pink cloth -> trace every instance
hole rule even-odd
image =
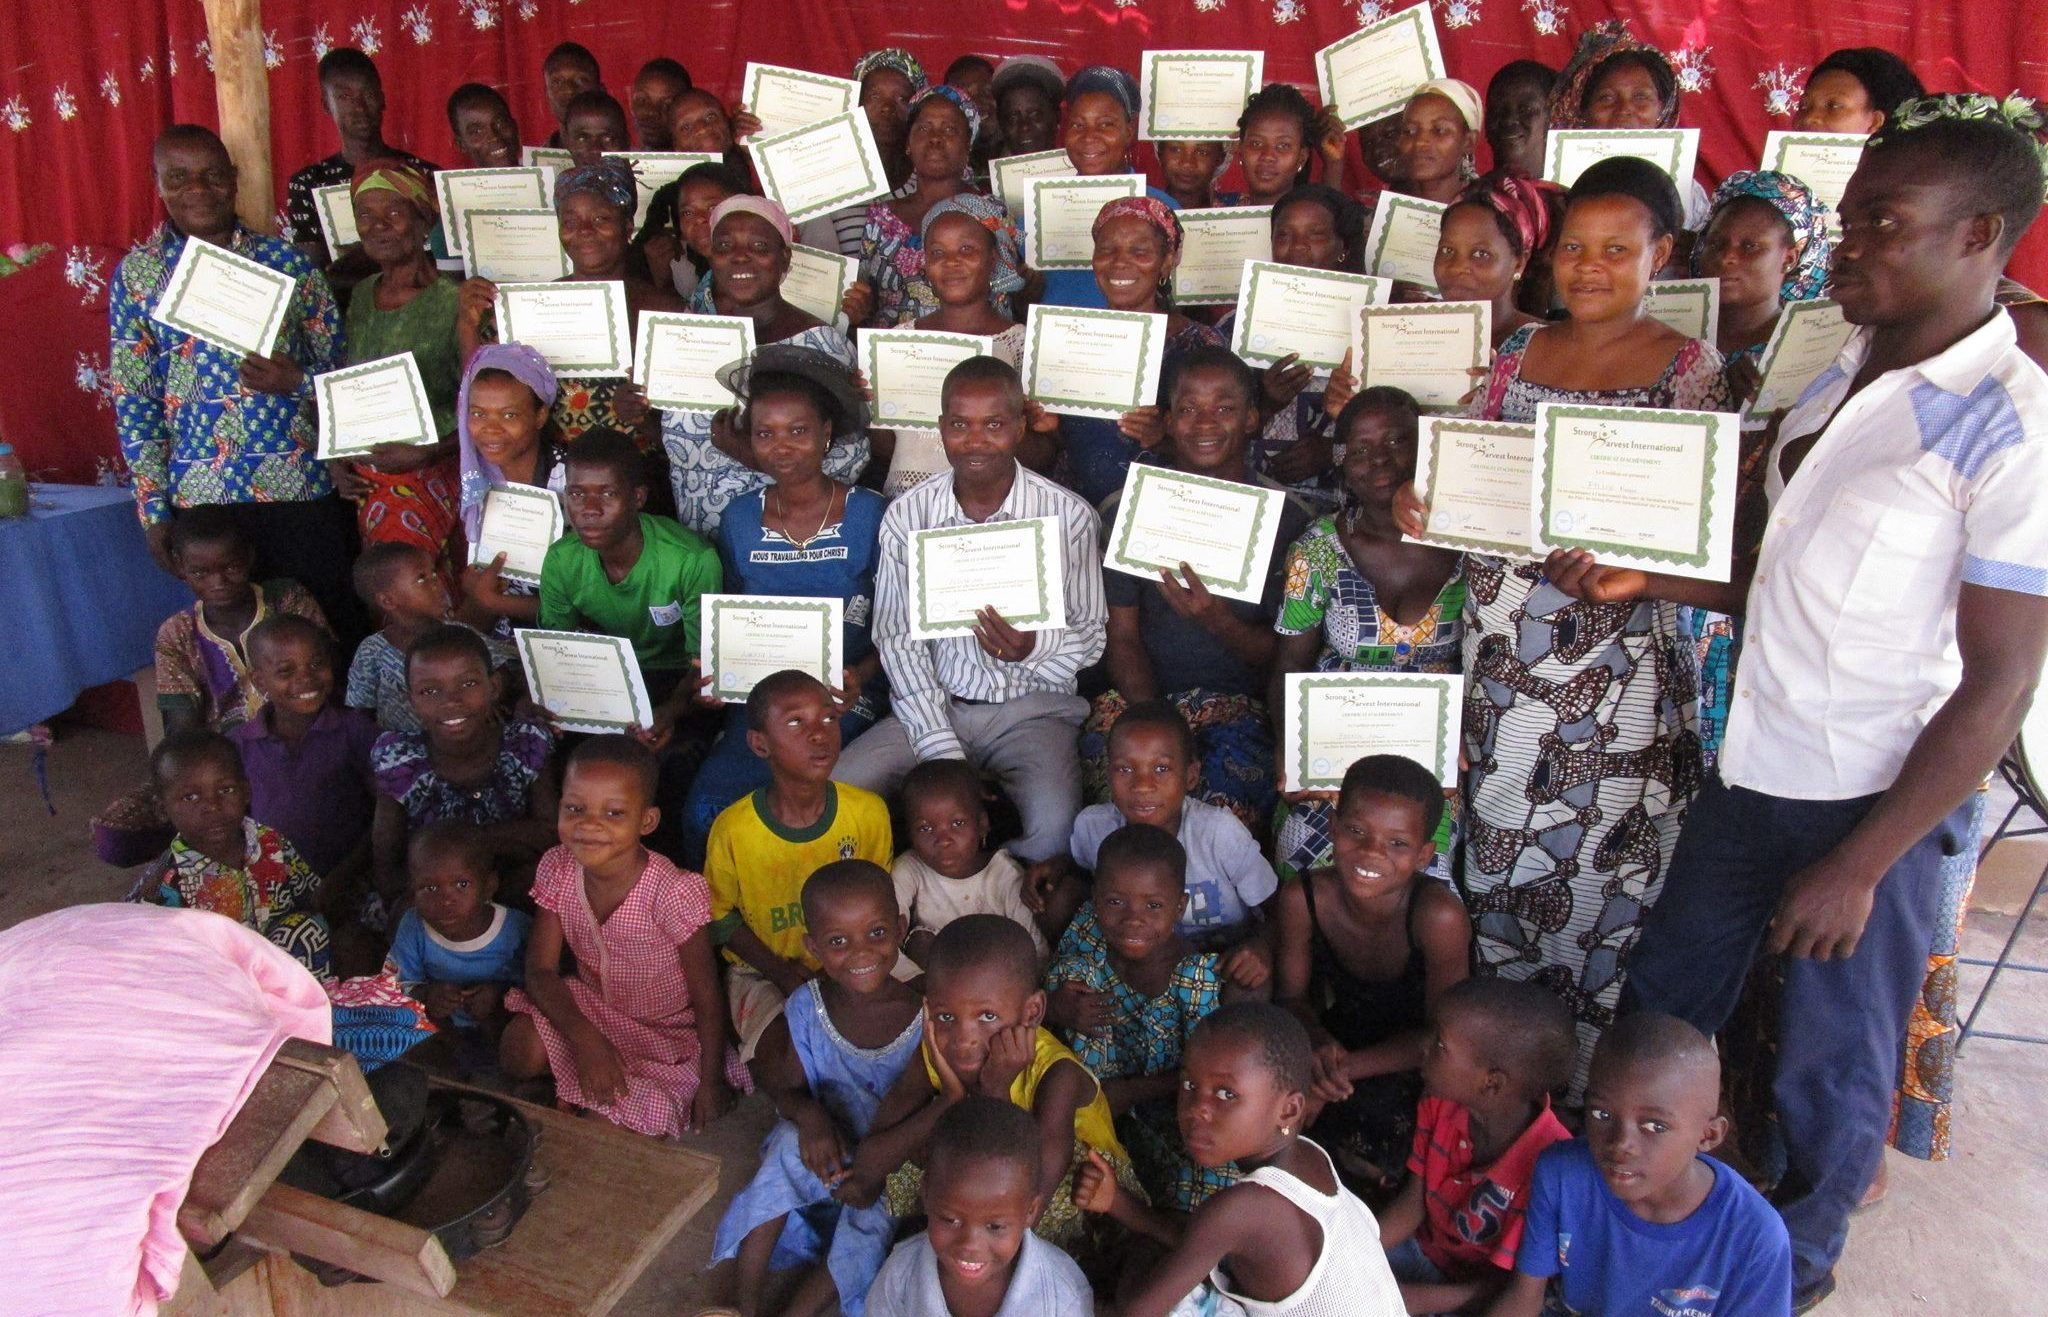
[[[153,1314],[176,1287],[186,1247],[175,1221],[199,1155],[218,1139],[285,1038],[296,1036],[326,1044],[332,1031],[327,997],[316,978],[260,935],[219,914],[135,904],[100,904],[58,911],[0,933],[0,1162],[0,1310],[41,1314]]]
[[[520,989],[506,993],[506,1008],[531,1017],[540,1035],[561,1100],[590,1108],[617,1124],[645,1135],[676,1136],[688,1130],[699,1078],[700,1047],[693,1004],[679,965],[680,946],[712,919],[706,881],[650,850],[646,867],[627,898],[600,925],[588,900],[583,872],[566,847],[557,846],[541,859],[531,893],[536,904],[560,917],[564,939],[577,958],[577,973],[563,980],[577,1008],[619,1052],[629,1089],[619,1102],[595,1106],[583,1096],[570,1043]],[[736,1051],[728,1048],[723,1067],[728,1082],[741,1091],[752,1091],[751,1080]]]

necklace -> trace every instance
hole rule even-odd
[[[799,538],[788,521],[778,486],[771,490],[775,498],[774,511],[777,519],[783,522],[783,535],[799,549],[805,549],[833,523],[833,517],[843,490],[837,483],[833,481],[826,507],[816,528],[807,536]]]

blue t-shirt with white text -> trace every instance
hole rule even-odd
[[[1551,1146],[1537,1162],[1515,1269],[1528,1276],[1557,1278],[1555,1286],[1568,1312],[1586,1317],[1789,1317],[1791,1302],[1791,1255],[1788,1234],[1776,1209],[1726,1164],[1702,1156],[1714,1173],[1715,1183],[1701,1206],[1681,1222],[1659,1224],[1643,1220],[1612,1194],[1599,1172],[1586,1141],[1582,1138]]]

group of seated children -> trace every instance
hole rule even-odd
[[[1133,702],[1107,734],[1108,801],[1078,812],[1060,854],[1028,863],[992,845],[988,786],[969,759],[931,758],[905,775],[893,801],[836,778],[844,694],[794,670],[759,681],[744,704],[744,741],[767,780],[715,815],[700,874],[679,866],[669,822],[690,776],[669,741],[693,699],[694,618],[659,618],[646,601],[701,567],[644,514],[638,460],[593,436],[567,456],[571,533],[550,552],[536,611],[544,624],[586,624],[627,637],[658,689],[656,725],[626,734],[561,737],[538,709],[509,700],[506,650],[457,620],[427,554],[391,545],[364,554],[355,581],[385,627],[358,651],[341,705],[324,618],[249,580],[249,551],[229,522],[194,512],[177,521],[177,558],[200,601],[165,627],[226,718],[192,719],[156,750],[154,799],[172,836],[137,888],[142,899],[220,911],[255,927],[324,977],[387,983],[424,1018],[377,1061],[432,1033],[508,1083],[551,1081],[555,1101],[653,1137],[700,1131],[757,1088],[782,1117],[716,1235],[714,1282],[740,1313],[977,1314],[1107,1310],[1128,1314],[1538,1312],[1549,1293],[1583,1313],[1790,1311],[1789,1248],[1780,1219],[1745,1182],[1705,1156],[1721,1138],[1716,1055],[1692,1028],[1661,1016],[1623,1021],[1600,1044],[1578,1141],[1550,1108],[1578,1059],[1571,1014],[1543,985],[1471,978],[1472,926],[1456,893],[1429,872],[1447,802],[1432,772],[1396,755],[1355,762],[1331,808],[1332,862],[1283,885],[1239,816],[1193,797],[1201,771],[1190,726],[1170,701]],[[890,807],[911,835],[898,855]]]

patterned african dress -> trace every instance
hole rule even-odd
[[[383,272],[365,278],[354,290],[344,322],[346,363],[352,365],[410,352],[419,368],[437,435],[453,434],[455,426],[454,406],[460,378],[460,363],[456,342],[457,284],[444,276],[393,311],[376,307],[376,292]],[[370,485],[357,510],[364,543],[398,542],[413,545],[443,561],[458,514],[458,458],[453,454],[411,472],[385,473],[366,463],[354,464],[356,473]]]
[[[514,719],[503,724],[498,754],[490,778],[473,786],[449,781],[435,769],[424,733],[385,732],[372,746],[371,765],[379,793],[395,800],[405,809],[410,827],[417,828],[448,818],[482,825],[514,821],[528,817],[533,787],[548,767],[554,746],[554,734],[541,723]]]
[[[1176,964],[1162,993],[1148,997],[1119,976],[1099,935],[1078,946],[1063,940],[1061,952],[1048,969],[1045,982],[1049,990],[1071,982],[1112,997],[1112,1021],[1103,1034],[1071,1033],[1066,1040],[1076,1056],[1102,1081],[1176,1073],[1188,1038],[1195,1025],[1221,1004],[1220,956],[1213,952],[1190,953]],[[1170,1097],[1137,1105],[1114,1121],[1139,1177],[1158,1205],[1188,1212],[1239,1177],[1234,1167],[1202,1168],[1191,1162],[1180,1139],[1174,1100]],[[1076,917],[1075,924],[1095,922],[1091,902]]]
[[[1422,617],[1412,624],[1402,624],[1380,608],[1372,582],[1357,569],[1339,534],[1335,515],[1318,519],[1288,552],[1285,594],[1274,628],[1280,635],[1301,635],[1320,630],[1323,640],[1312,669],[1319,673],[1382,672],[1451,674],[1460,671],[1467,588],[1465,563],[1462,559]],[[1276,835],[1276,870],[1285,881],[1331,863],[1332,805],[1324,800],[1287,806]],[[1437,833],[1438,855],[1428,872],[1449,880],[1456,824],[1449,809]]]
[[[162,856],[144,869],[128,899],[157,905],[217,913],[249,927],[292,956],[310,972],[323,979],[329,977],[329,933],[325,920],[310,909],[321,881],[282,833],[246,817],[242,823],[245,851],[242,865],[228,865],[188,845],[182,836],[175,836]]]
[[[1697,657],[1678,605],[1659,600],[1594,606],[1565,596],[1545,582],[1539,565],[1468,554],[1465,653],[1465,899],[1473,920],[1479,972],[1544,982],[1574,1008],[1583,1044],[1571,1094],[1581,1093],[1593,1042],[1612,1019],[1627,956],[1666,875],[1686,807],[1701,783]],[[1529,424],[1540,402],[1727,410],[1727,390],[1720,355],[1711,344],[1689,339],[1653,386],[1577,393],[1521,379],[1522,359],[1538,325],[1511,334],[1494,363],[1482,416]]]

